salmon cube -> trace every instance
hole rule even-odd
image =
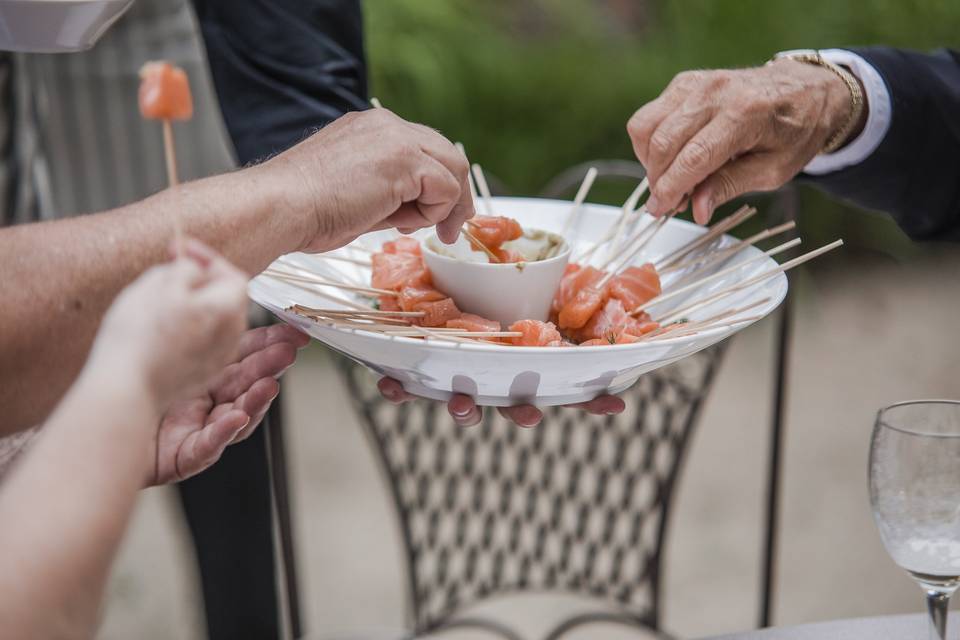
[[[140,69],[141,84],[139,88],[138,99],[141,113],[144,118],[162,120],[189,120],[193,113],[193,102],[187,75],[183,70],[167,62],[149,62]]]

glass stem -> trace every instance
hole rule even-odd
[[[946,640],[946,632],[948,605],[951,593],[930,589],[926,591],[928,610],[931,623],[931,638],[938,640]]]

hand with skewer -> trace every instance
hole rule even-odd
[[[483,415],[482,409],[467,395],[457,394],[448,403],[448,411],[454,422],[463,427],[475,426],[481,422]],[[522,427],[535,427],[543,420],[543,412],[533,405],[518,405],[510,407],[498,407],[498,412],[505,418]],[[616,396],[602,395],[590,401],[567,406],[584,410],[595,415],[613,415],[621,413],[625,408],[624,401]],[[406,392],[400,382],[389,378],[382,378],[377,385],[381,393],[387,400],[397,404],[417,399],[417,397]]]
[[[429,127],[408,122],[383,108],[346,114],[298,145],[258,167],[269,181],[285,186],[291,218],[308,212],[308,221],[304,236],[310,239],[300,249],[311,252],[323,252],[346,245],[362,234],[372,231],[394,228],[406,233],[435,225],[439,239],[449,244],[456,241],[461,228],[475,213],[468,181],[469,166],[466,159],[451,142]]]
[[[638,110],[626,125],[635,153],[648,172],[651,194],[645,206],[653,215],[664,215],[690,199],[697,223],[706,224],[718,206],[746,192],[774,190],[795,177],[818,153],[838,147],[862,130],[866,115],[853,97],[855,91],[838,71],[791,59],[779,59],[767,65],[751,69],[690,71],[678,74],[660,96]]]
[[[308,343],[308,337],[288,326],[265,327],[246,332],[246,276],[199,241],[186,238],[181,255],[172,262],[152,268],[121,293],[105,317],[87,368],[89,376],[101,371],[143,389],[150,405],[163,415],[150,439],[146,485],[154,485],[183,480],[213,465],[228,445],[245,439],[259,423],[279,389],[276,378],[293,363],[297,349]]]

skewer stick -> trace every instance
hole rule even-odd
[[[378,98],[374,97],[371,97],[369,102],[373,108],[383,108],[381,103]]]
[[[658,271],[668,268],[696,250],[707,245],[723,234],[751,217],[757,212],[755,208],[745,205],[733,214],[712,226],[706,233],[702,234],[687,244],[682,246],[667,256],[659,260],[656,265]]]
[[[793,220],[780,225],[766,229],[754,235],[739,241],[729,247],[721,249],[711,256],[699,256],[686,260],[660,271],[660,275],[687,268],[697,263],[697,272],[701,271],[727,259],[746,247],[773,236],[795,228],[796,224]],[[708,258],[704,261],[699,263],[703,259]]]
[[[625,227],[625,217],[632,217],[637,214],[636,207],[637,203],[647,187],[645,178],[634,190],[622,206],[620,215],[609,227],[601,239],[594,243],[582,254],[576,258],[576,262],[588,262],[600,247],[614,239],[622,220]]]
[[[631,263],[666,224],[667,222],[676,213],[671,213],[656,220],[643,229],[626,247],[626,253],[614,268],[610,269],[596,285],[599,290],[611,279],[617,275]],[[601,269],[602,271],[608,266],[605,264]],[[650,234],[644,235],[648,230]]]
[[[354,243],[355,244],[346,245],[347,249],[355,250],[368,255],[372,255],[377,252],[370,248]]]
[[[652,338],[667,333],[671,333],[671,337],[677,332],[686,332],[690,329],[698,330],[707,325],[711,325],[722,321],[768,303],[772,299],[768,297],[735,309],[725,311],[700,321],[691,322],[680,328],[676,327],[674,323],[663,326],[653,332],[649,333],[644,336]]]
[[[303,267],[298,264],[293,262],[286,256],[282,256],[273,263],[267,269],[275,269],[277,265],[284,267],[287,271],[303,277],[309,278],[328,275],[330,270],[336,274],[337,281],[344,282],[355,286],[362,287],[367,286],[362,279],[355,275],[338,269],[333,269],[326,265],[322,265],[323,271],[316,271]]]
[[[579,220],[579,214],[582,208],[583,203],[591,188],[598,174],[596,167],[590,167],[587,172],[574,198],[572,207],[567,217],[561,232],[562,236],[566,237],[572,228],[574,228],[574,222]]]
[[[724,322],[715,322],[708,325],[698,325],[690,329],[684,327],[672,330],[655,337],[651,341],[680,337],[686,337],[696,335],[704,331],[721,328],[730,327],[743,323],[747,323],[760,320],[766,316],[759,314]]]
[[[634,190],[623,205],[622,210],[610,241],[610,247],[605,262],[608,262],[615,257],[621,245],[620,239],[623,236],[626,225],[627,219],[637,208],[637,204],[642,196],[648,189],[648,179],[645,177]],[[640,217],[647,211],[643,208],[640,213]]]
[[[298,312],[305,314],[316,315],[323,315],[332,317],[357,315],[357,311],[353,311],[344,309],[332,309],[314,308],[299,304],[295,304],[291,308]],[[399,317],[422,317],[426,313],[422,311],[389,311],[379,310],[368,307],[359,308],[360,314],[372,316]]]
[[[473,176],[476,181],[476,185],[479,190],[487,215],[493,217],[495,214],[491,203],[492,195],[486,180],[482,169],[479,164],[474,163],[471,168]]]
[[[378,296],[399,296],[398,292],[384,289],[356,286],[341,282],[315,277],[307,277],[272,269],[268,269],[261,273],[271,278],[287,281],[299,282],[321,286],[326,286]]]
[[[642,312],[650,307],[689,292],[735,272],[745,267],[790,249],[801,243],[801,238],[796,238],[747,260],[717,272],[684,286],[664,293],[647,301],[629,312],[632,315]]]
[[[314,287],[310,287],[300,283],[290,281],[285,283],[289,286],[297,288],[317,296],[345,306],[350,307],[356,310],[365,310],[370,307],[360,304],[351,300],[337,296],[332,295]]]
[[[176,187],[179,183],[176,155],[172,129],[172,125],[170,119],[163,119],[162,124],[163,142],[167,176],[169,187]],[[172,213],[174,228],[174,233],[176,252],[178,257],[182,255],[184,246],[183,235],[183,227],[178,207]]]
[[[524,333],[515,331],[472,331],[462,330],[460,331],[447,331],[439,333],[439,337],[467,337],[482,338],[505,337],[521,337]],[[389,330],[383,331],[384,335],[406,337],[422,335],[422,333],[412,329],[404,329],[400,330]]]
[[[477,189],[474,180],[471,170],[467,172],[467,180],[473,202],[475,203],[478,199]],[[460,142],[456,142],[455,145],[458,150],[463,154],[465,159],[469,162],[464,145]]]
[[[491,263],[500,263],[500,261],[496,254],[478,239],[468,228],[469,224],[465,224],[461,229],[461,231],[468,240],[483,251],[488,257]]]
[[[719,291],[708,297],[685,307],[671,312],[657,321],[662,324],[679,318],[710,304],[732,293],[736,292],[800,265],[838,247],[843,245],[843,240],[839,239],[831,243],[780,265],[745,281]]]
[[[316,257],[321,259],[345,262],[362,266],[369,267],[372,265],[371,261],[347,257],[334,254],[316,254]]]

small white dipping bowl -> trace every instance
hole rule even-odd
[[[505,326],[522,319],[548,320],[552,300],[561,280],[571,252],[569,245],[564,242],[555,256],[537,261],[498,264],[486,262],[485,253],[472,251],[467,241],[462,237],[453,245],[443,245],[433,233],[423,244],[424,261],[431,272],[434,285],[454,300],[460,310],[500,322]],[[438,253],[433,247],[439,247],[457,257]],[[505,243],[506,248],[513,243]]]

